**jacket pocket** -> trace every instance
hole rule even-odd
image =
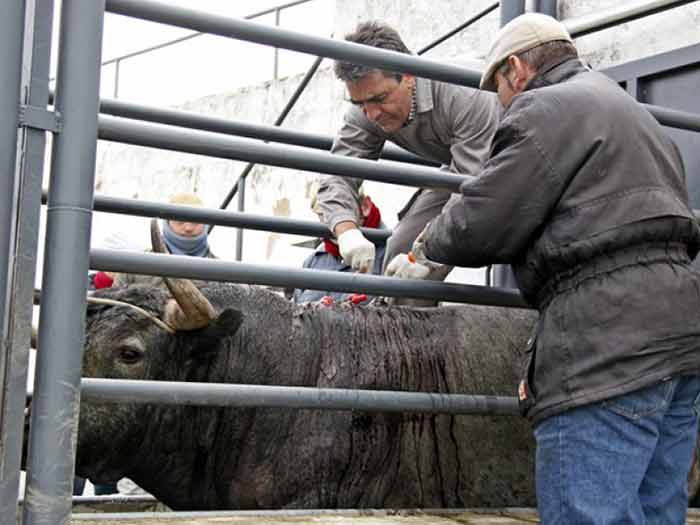
[[[540,321],[538,321],[535,326],[531,335],[527,342],[524,357],[524,370],[518,386],[518,402],[520,414],[525,418],[536,403],[536,392],[534,388],[534,375],[538,335],[539,331]]]

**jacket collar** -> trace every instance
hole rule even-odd
[[[527,85],[523,91],[539,88],[564,82],[575,75],[588,70],[578,58],[566,58],[557,60],[543,66]]]
[[[431,82],[431,79],[416,77],[416,113],[421,113],[432,110],[434,106]]]

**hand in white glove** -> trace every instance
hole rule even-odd
[[[374,263],[375,253],[375,245],[364,237],[359,229],[355,228],[346,231],[339,235],[337,239],[339,249],[342,259],[354,270],[361,273],[366,273],[371,272]]]
[[[444,279],[451,269],[451,267],[431,261],[425,255],[425,237],[426,227],[417,237],[412,246],[412,250],[407,254],[400,254],[394,257],[385,270],[385,275],[395,277],[417,279]]]
[[[430,268],[416,261],[415,257],[411,251],[409,254],[402,253],[394,257],[385,270],[384,275],[392,277],[418,279],[426,279],[430,273]]]

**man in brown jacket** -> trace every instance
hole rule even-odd
[[[683,163],[678,150],[656,120],[612,80],[583,66],[564,26],[546,15],[525,14],[503,27],[491,49],[481,88],[496,91],[506,111],[496,133],[490,158],[479,175],[461,186],[461,200],[432,221],[415,245],[416,257],[460,266],[480,266],[492,263],[512,263],[522,296],[540,311],[540,320],[528,347],[529,362],[518,390],[522,411],[533,420],[537,448],[536,467],[538,505],[542,523],[684,523],[687,506],[687,476],[697,436],[697,412],[700,402],[700,275],[690,266],[700,243],[700,232],[689,207]]]

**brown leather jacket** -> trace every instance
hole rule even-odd
[[[460,202],[431,222],[427,234],[426,255],[437,262],[476,267],[494,263],[512,263],[523,297],[541,312],[535,343],[532,347],[526,376],[529,380],[528,416],[536,420],[575,407],[633,391],[672,375],[700,373],[700,276],[689,265],[697,252],[700,232],[688,204],[683,163],[679,151],[655,119],[609,78],[586,69],[576,58],[554,65],[531,81],[527,90],[513,99],[496,133],[490,159],[477,179],[462,184]]]

